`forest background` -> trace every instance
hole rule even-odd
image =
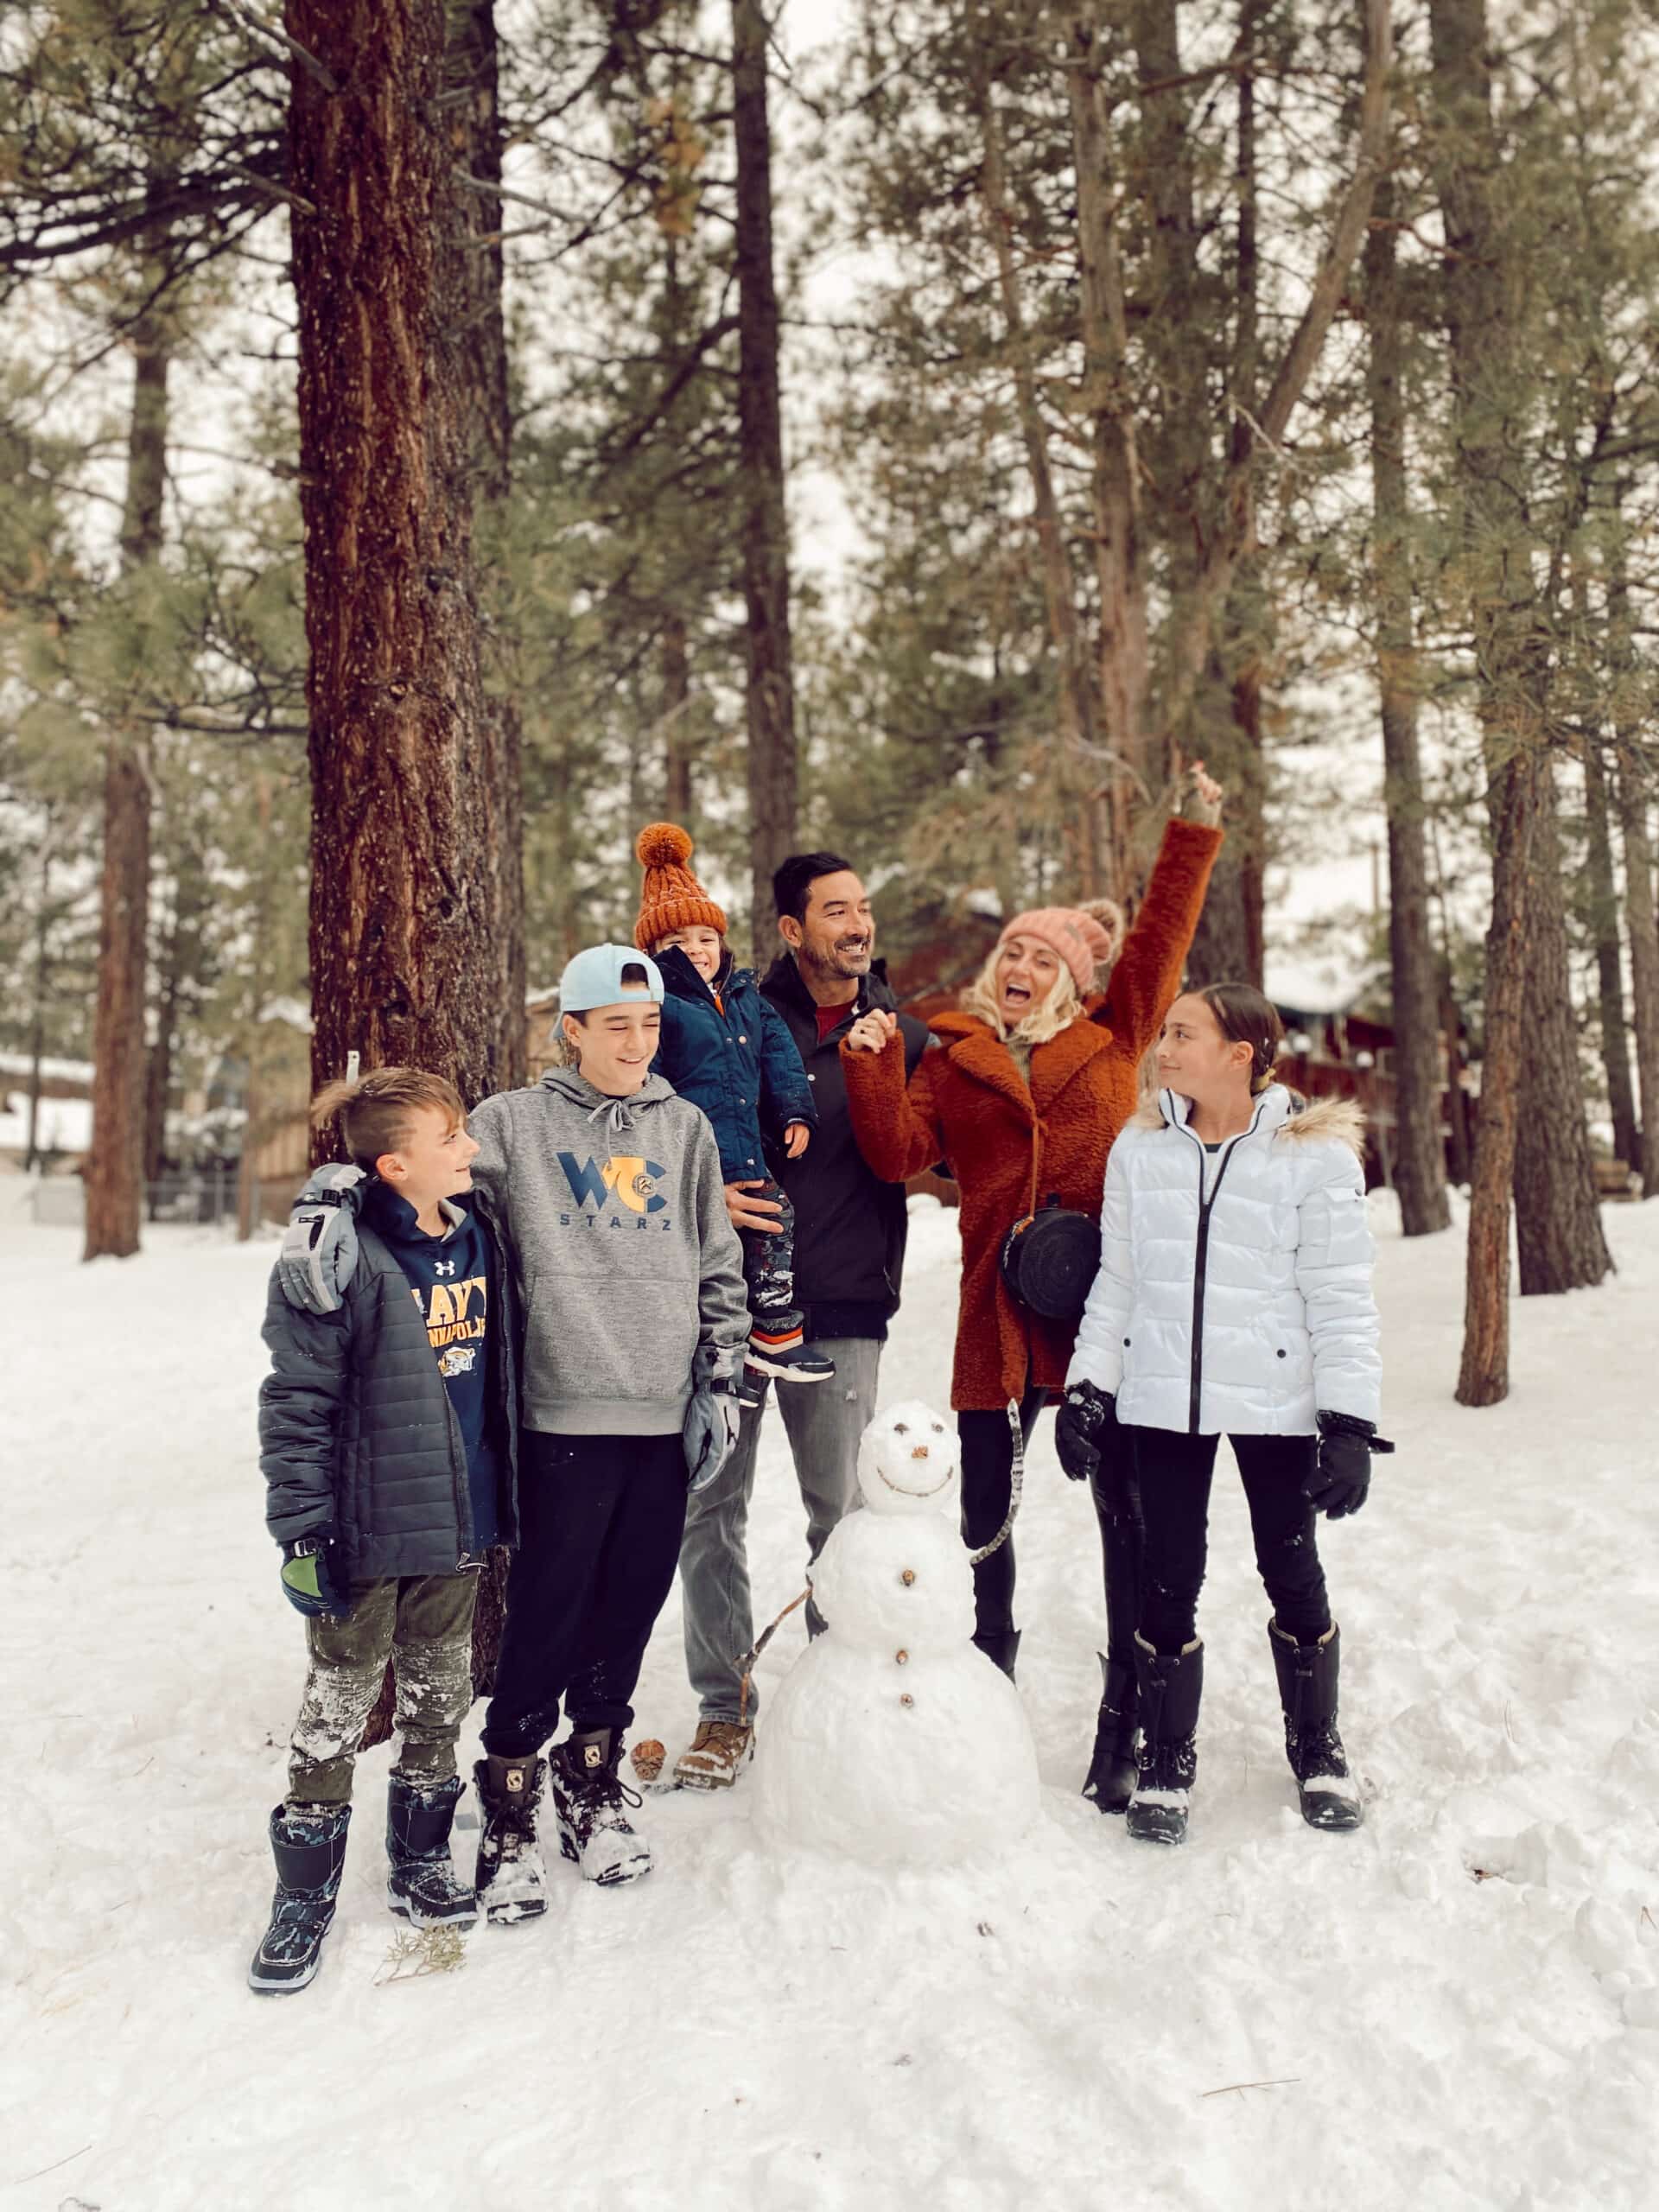
[[[741,939],[769,944],[766,878],[784,851],[823,842],[850,852],[877,893],[886,951],[948,941],[969,913],[1137,888],[1184,764],[1201,756],[1230,788],[1229,841],[1191,973],[1260,978],[1285,871],[1387,845],[1378,902],[1316,919],[1346,933],[1344,965],[1379,969],[1396,1038],[1394,1169],[1408,1234],[1447,1226],[1447,1174],[1469,1186],[1465,1402],[1505,1393],[1512,1217],[1522,1294],[1564,1291],[1606,1273],[1592,1151],[1610,1149],[1659,1193],[1659,962],[1654,890],[1658,27],[1647,0],[68,0],[7,11],[0,47],[0,1051],[94,1064],[87,1256],[137,1249],[145,1179],[191,1137],[168,1109],[215,1065],[257,1065],[273,1007],[308,1002],[318,1078],[359,1052],[446,1067],[470,1097],[523,1077],[523,1000],[576,945],[632,925],[634,830],[663,814],[689,823]],[[1446,1116],[1446,1077],[1465,1061],[1480,1099],[1471,1137]]]

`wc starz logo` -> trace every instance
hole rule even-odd
[[[575,1217],[592,1224],[610,1204],[619,1204],[639,1217],[636,1225],[644,1228],[647,1217],[663,1213],[669,1203],[654,1187],[666,1172],[659,1164],[639,1156],[612,1155],[601,1163],[590,1157],[582,1161],[572,1153],[562,1150],[556,1155],[575,1208]],[[612,1215],[612,1226],[623,1226],[620,1215]],[[594,1211],[590,1214],[585,1210],[591,1205]],[[561,1217],[568,1223],[572,1216]]]

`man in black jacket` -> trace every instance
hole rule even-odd
[[[906,1230],[905,1191],[879,1180],[866,1165],[851,1128],[838,1046],[854,1020],[874,1007],[897,1012],[881,964],[874,960],[874,922],[867,893],[849,862],[830,852],[791,855],[772,878],[779,932],[785,946],[760,987],[790,1028],[813,1089],[818,1123],[811,1145],[798,1159],[769,1158],[769,1167],[795,1209],[795,1294],[805,1311],[805,1342],[836,1364],[836,1380],[820,1389],[782,1392],[779,1400],[807,1515],[809,1560],[814,1559],[855,1493],[857,1444],[875,1408],[880,1347],[899,1301]],[[764,1404],[745,1413],[738,1446],[718,1479],[690,1500],[681,1557],[688,1671],[701,1703],[696,1737],[674,1769],[681,1785],[709,1789],[730,1785],[752,1751],[755,1701],[752,1688],[745,1710],[737,1659],[754,1640],[744,1537]],[[727,1185],[728,1211],[739,1230],[775,1226],[779,1209],[757,1197],[758,1182]],[[930,1041],[923,1023],[900,1014],[908,1072]]]

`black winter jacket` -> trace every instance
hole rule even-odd
[[[409,1281],[391,1247],[358,1215],[359,1260],[339,1311],[321,1317],[289,1305],[273,1271],[263,1333],[272,1362],[259,1395],[260,1465],[267,1482],[267,1526],[279,1543],[332,1530],[340,1548],[345,1573],[357,1581],[451,1573],[474,1544],[466,1447]],[[499,1264],[491,1272],[500,1314],[488,1338],[491,1382],[506,1438],[499,1541],[518,1541],[517,1315],[512,1309],[511,1269]]]
[[[855,1019],[873,1008],[898,1011],[881,961],[876,961],[829,1039],[818,1041],[816,1006],[791,957],[785,954],[775,960],[760,988],[783,1016],[804,1061],[817,1110],[817,1127],[805,1154],[791,1162],[772,1149],[767,1164],[795,1208],[794,1275],[798,1301],[807,1309],[808,1337],[886,1337],[886,1322],[899,1306],[907,1227],[905,1189],[877,1179],[865,1160],[853,1133],[838,1044]],[[912,1016],[899,1014],[907,1077],[931,1040],[926,1027]]]

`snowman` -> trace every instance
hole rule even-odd
[[[935,1865],[1006,1846],[1029,1827],[1039,1808],[1034,1743],[1014,1684],[971,1643],[975,1614],[970,1558],[957,1531],[959,1452],[954,1428],[923,1404],[906,1402],[875,1416],[861,1437],[857,1469],[864,1510],[849,1512],[833,1530],[811,1573],[813,1595],[828,1627],[801,1655],[777,1693],[757,1745],[754,1821],[771,1844],[834,1853],[881,1865]]]

